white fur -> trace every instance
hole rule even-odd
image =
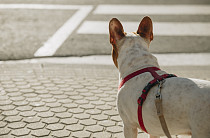
[[[210,138],[210,82],[202,80],[177,77],[173,78],[168,78],[164,84],[161,90],[163,100],[162,101],[165,119],[169,130],[172,135],[192,134],[192,138]],[[124,125],[124,134],[126,138],[137,138],[137,128],[140,128],[138,121],[137,112],[138,105],[137,100],[141,94],[141,92],[148,82],[154,79],[150,73],[144,73],[139,75],[125,83],[123,87],[119,90],[117,104],[119,113],[123,121]],[[155,67],[159,67],[157,60],[149,51],[148,48],[149,43],[142,38],[138,35],[133,34],[129,34],[122,39],[118,43],[119,50],[118,61],[118,66],[120,74],[120,81],[125,77],[131,73],[140,69],[151,66]],[[163,136],[164,134],[157,115],[154,100],[155,102],[155,94],[157,90],[157,85],[150,90],[146,100],[143,105],[142,111],[144,124],[149,134],[153,136]],[[166,73],[163,71],[156,71],[160,75]]]

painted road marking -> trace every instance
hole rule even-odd
[[[90,5],[84,5],[86,6],[78,5],[59,5],[43,4],[0,4],[0,9],[29,9],[40,10],[38,9],[43,10],[77,10],[83,7],[90,7]]]
[[[52,56],[53,56],[56,51],[78,26],[83,20],[91,11],[93,8],[93,6],[88,5],[82,6],[84,5],[54,5],[36,4],[0,4],[0,9],[28,9],[41,10],[39,9],[46,10],[77,10],[77,12],[64,23],[64,25],[59,28],[53,35],[53,36],[48,39],[44,44],[44,45],[37,50],[34,55],[35,57]]]
[[[94,12],[92,13],[97,14],[108,14],[129,15],[169,15],[206,15],[210,14],[210,5],[98,5]]]
[[[200,22],[155,22],[153,23],[154,35],[159,36],[210,36],[210,22],[206,23]],[[85,21],[78,30],[77,33],[80,34],[108,34],[108,26],[109,22],[103,21]],[[125,32],[133,32],[137,30],[139,23],[140,22],[122,22]]]
[[[78,26],[82,21],[89,13],[92,9],[92,7],[87,6],[85,7],[81,7],[65,24],[61,27],[57,31],[52,37],[48,39],[46,43],[36,51],[34,55],[35,57],[46,56],[50,56],[54,55],[57,50],[63,43],[71,34]]]
[[[19,60],[11,61],[13,60],[7,61],[0,61],[0,64],[8,64],[27,63],[45,63],[64,64],[84,64],[103,65],[114,65],[112,59],[111,55],[100,55],[96,56],[92,56],[74,57],[69,57],[49,58],[41,58],[31,59]],[[205,66],[210,65],[210,58],[210,54],[208,53],[180,53],[178,54],[153,54],[158,60],[160,66]]]

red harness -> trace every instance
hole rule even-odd
[[[146,72],[150,72],[151,74],[154,78],[154,79],[147,84],[142,91],[142,93],[138,100],[137,99],[138,107],[138,118],[139,124],[142,130],[146,132],[147,133],[148,133],[144,125],[142,115],[142,109],[143,103],[146,99],[147,96],[150,89],[161,81],[167,78],[174,77],[176,77],[176,75],[171,74],[167,74],[161,75],[161,76],[156,73],[156,71],[160,70],[159,68],[155,67],[146,67],[148,68],[144,68],[133,73],[125,77],[121,82],[118,88],[118,90],[129,80],[135,77],[136,76]]]

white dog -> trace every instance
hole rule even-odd
[[[193,138],[210,138],[210,81],[177,77],[173,77],[171,78],[166,78],[161,90],[162,96],[162,102],[163,112],[168,129],[171,135],[192,135]],[[112,19],[109,24],[110,42],[112,45],[112,55],[114,63],[119,70],[119,82],[124,81],[124,78],[136,71],[150,67],[159,68],[157,60],[149,51],[149,45],[153,38],[153,31],[152,22],[149,17],[144,17],[142,20],[136,33],[125,33],[119,20],[115,18]],[[149,82],[154,79],[153,75],[149,72],[145,72],[131,78],[121,85],[118,94],[117,104],[119,113],[124,123],[124,134],[126,138],[137,138],[137,128],[142,128],[139,124],[138,115],[137,111],[139,106],[137,102],[142,93],[142,91]],[[142,117],[144,126],[150,137],[157,137],[165,135],[158,117],[155,104],[155,98],[158,88],[156,85],[150,89],[146,99],[143,104],[142,109]],[[165,71],[159,70],[154,71],[159,75],[167,74]]]

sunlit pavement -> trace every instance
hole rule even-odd
[[[106,65],[87,65],[65,64],[42,64],[38,63],[30,64],[19,63],[15,64],[1,64],[0,67],[0,113],[0,137],[4,138],[17,137],[97,137],[102,138],[107,137],[123,137],[123,126],[122,121],[118,114],[116,107],[116,100],[118,81],[118,74],[117,70],[114,66]],[[180,76],[206,79],[209,80],[210,67],[206,66],[178,66],[172,67],[167,66],[161,68],[171,73],[172,72]],[[143,137],[147,137],[146,133],[140,132],[138,133]]]

